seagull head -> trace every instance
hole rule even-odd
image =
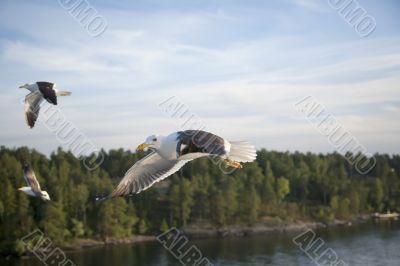
[[[23,88],[28,89],[29,88],[31,84],[26,83],[26,84],[19,86],[19,88]]]
[[[150,135],[152,136],[147,137],[146,141],[138,146],[136,150],[137,151],[144,151],[149,148],[152,149],[156,149],[160,148],[161,141],[159,136],[154,135]]]
[[[50,201],[50,199],[49,194],[45,191],[41,191],[41,195],[40,196],[43,200],[47,200]]]

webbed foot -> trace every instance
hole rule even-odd
[[[239,169],[242,168],[242,167],[241,163],[238,162],[233,160],[227,159],[224,160],[224,161],[226,164],[227,165],[231,167]]]

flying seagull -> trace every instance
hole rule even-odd
[[[27,182],[28,186],[19,188],[18,190],[23,192],[31,196],[38,197],[39,197],[44,200],[50,200],[49,194],[46,191],[42,191],[39,183],[32,168],[29,165],[25,165],[23,169],[25,181]]]
[[[25,98],[25,111],[26,121],[29,127],[33,128],[39,114],[40,105],[44,99],[51,104],[57,105],[57,96],[67,96],[71,95],[71,92],[65,91],[60,91],[55,88],[57,84],[43,81],[39,81],[41,82],[36,82],[32,84],[24,84],[18,88],[27,88],[30,92]]]
[[[149,148],[152,152],[148,155],[134,164],[126,173],[115,190],[108,196],[96,200],[100,200],[122,196],[136,194],[150,187],[155,183],[161,181],[179,170],[186,163],[194,159],[207,156],[217,156],[223,159],[227,165],[236,168],[242,168],[241,162],[251,162],[255,160],[256,156],[256,151],[253,145],[246,141],[230,141],[211,133],[199,130],[186,130],[173,133],[167,136],[152,135],[148,137],[144,143],[138,146],[137,151],[143,151]]]

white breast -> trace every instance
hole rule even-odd
[[[159,137],[161,141],[161,145],[157,152],[164,158],[168,160],[175,160],[178,158],[177,155],[176,149],[177,145],[176,134],[171,134],[170,136],[164,137],[159,136]]]

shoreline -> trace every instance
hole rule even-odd
[[[276,226],[272,226],[263,224],[256,224],[252,226],[233,225],[220,228],[203,228],[205,227],[191,225],[187,227],[178,229],[183,234],[192,239],[220,238],[227,237],[243,237],[257,235],[265,235],[277,233],[290,233],[310,229],[314,229],[355,225],[365,223],[371,220],[371,215],[367,214],[364,214],[348,220],[341,220],[335,219],[332,221],[327,223],[307,221],[309,222],[297,221],[290,223]],[[109,238],[105,240],[80,239],[59,247],[69,252],[72,251],[77,251],[101,246],[112,245],[139,243],[152,241],[156,241],[156,235],[133,235],[135,236],[120,238]]]
[[[149,235],[132,235],[134,236],[118,238],[114,237],[106,238],[105,240],[87,239],[77,239],[69,243],[58,246],[62,249],[67,252],[82,250],[89,248],[93,248],[102,246],[113,245],[127,244],[134,243],[139,243],[151,241],[155,241],[157,237]]]
[[[331,228],[335,227],[346,226],[350,227],[354,225],[365,223],[371,220],[371,215],[360,215],[356,217],[348,220],[333,219],[335,220],[326,223],[313,221],[302,221],[298,220],[291,223],[270,226],[262,223],[258,223],[252,226],[246,226],[234,225],[221,228],[204,228],[193,226],[189,226],[185,228],[181,228],[182,233],[190,238],[196,239],[209,238],[239,237],[253,236],[258,235],[265,235],[279,233],[292,233],[309,229]]]
[[[238,225],[233,225],[217,228],[192,225],[179,229],[182,233],[190,239],[224,238],[227,237],[243,237],[259,235],[280,234],[293,233],[309,229],[315,229],[335,227],[345,226],[350,227],[354,225],[365,223],[372,220],[371,215],[364,214],[348,220],[341,220],[335,219],[332,221],[327,223],[312,221],[303,221],[299,220],[289,223],[285,223],[278,225],[270,225],[261,222],[252,226]],[[77,252],[93,248],[116,245],[156,241],[156,235],[132,235],[134,236],[119,238],[112,237],[102,240],[81,238],[83,239],[77,239],[62,245],[56,245],[66,252]],[[15,256],[15,254],[6,254],[1,256],[4,260]],[[28,253],[21,256],[22,257],[31,257],[33,254]]]

